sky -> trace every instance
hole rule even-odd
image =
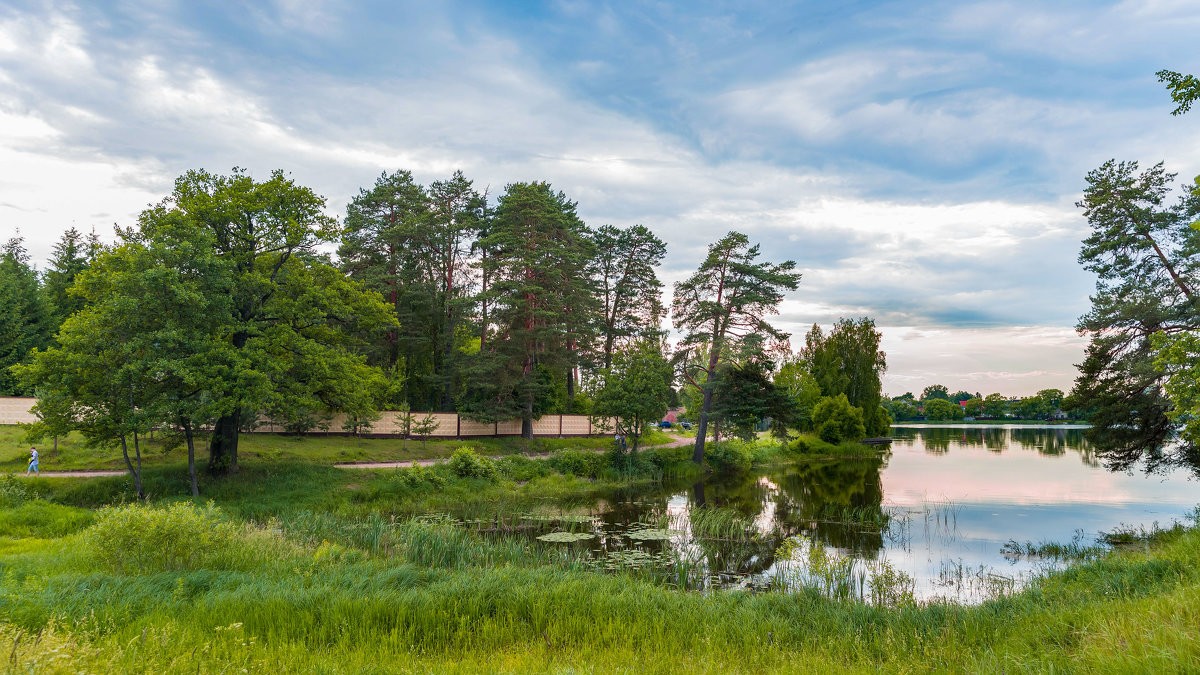
[[[429,3],[286,0],[233,2],[93,1],[81,4],[8,0],[0,6],[0,237],[19,232],[41,266],[66,227],[112,237],[112,225],[133,225],[139,211],[167,195],[176,176],[194,167],[222,173],[241,166],[260,178],[279,167],[326,197],[330,214],[343,215],[346,202],[385,171],[408,169],[424,184],[461,170],[494,197],[511,181],[546,180],[569,196],[590,226],[646,224],[669,244],[660,275],[669,285],[694,271],[708,244],[734,229],[762,245],[764,260],[795,259],[804,277],[773,320],[800,344],[809,326],[869,315],[881,329],[889,366],[883,389],[896,395],[935,383],[972,392],[1026,395],[1049,386],[1069,390],[1087,341],[1073,330],[1095,282],[1075,260],[1088,226],[1076,207],[1088,171],[1110,158],[1158,162],[1188,178],[1200,172],[1200,115],[1171,117],[1172,102],[1153,74],[1161,69],[1200,73],[1200,5],[1193,0],[1120,2],[661,2]]]

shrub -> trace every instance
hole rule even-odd
[[[497,477],[497,469],[496,462],[489,458],[478,455],[475,451],[467,447],[461,447],[453,453],[448,463],[451,471],[455,476],[466,478],[481,478],[493,480]]]
[[[393,479],[395,483],[408,488],[415,488],[429,486],[439,489],[445,487],[447,481],[442,474],[428,467],[421,466],[415,460],[410,468],[404,469],[397,469]]]
[[[834,397],[823,397],[813,409],[813,422],[819,437],[826,442],[836,444],[845,441],[862,439],[865,435],[865,427],[862,410],[851,405],[844,393]]]
[[[546,462],[535,460],[519,455],[508,455],[497,460],[497,468],[504,477],[516,481],[528,481],[538,477],[542,477],[550,474],[550,469]]]
[[[605,456],[598,453],[567,449],[555,452],[549,459],[550,465],[556,470],[565,475],[572,475],[581,477],[596,478],[606,467],[608,460]]]
[[[24,482],[10,474],[0,475],[0,508],[17,506],[36,496]]]
[[[163,507],[136,505],[103,508],[99,511],[96,524],[85,532],[86,550],[100,565],[121,572],[150,573],[168,571],[205,569],[246,569],[258,564],[263,557],[273,557],[266,537],[255,537],[243,526],[229,521],[211,502],[202,508],[186,501]]]
[[[705,447],[705,459],[716,471],[729,473],[746,471],[750,469],[754,460],[754,448],[752,444],[739,440],[728,440],[719,442],[707,443]]]

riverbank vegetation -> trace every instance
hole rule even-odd
[[[121,479],[78,481],[66,488],[45,480],[0,482],[0,516],[6,526],[0,542],[0,635],[8,646],[10,666],[26,671],[219,672],[226,669],[352,672],[515,670],[621,670],[636,662],[641,672],[803,670],[1030,672],[1182,671],[1200,657],[1194,634],[1200,580],[1200,532],[1190,526],[1154,531],[1126,546],[1035,581],[1028,589],[976,606],[918,603],[880,587],[881,602],[827,598],[820,590],[698,593],[679,589],[672,575],[621,565],[597,569],[566,544],[527,538],[497,538],[464,519],[380,515],[382,499],[428,507],[398,495],[448,491],[451,498],[473,494],[481,504],[507,479],[457,475],[439,466],[446,484],[411,487],[403,471],[374,472],[365,480],[338,469],[281,464],[270,482],[284,491],[266,490],[262,476],[251,474],[223,479],[210,505],[189,501],[185,486],[149,505],[121,504],[118,492],[102,495],[116,504],[95,511],[69,504]],[[556,483],[565,495],[596,483],[547,468],[547,476],[529,479],[522,487],[546,495]],[[737,519],[716,510],[701,520],[707,536],[738,537]],[[691,465],[685,448],[680,465]]]

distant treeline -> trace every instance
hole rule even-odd
[[[968,417],[982,419],[1056,420],[1054,419],[1086,420],[1086,412],[1078,409],[1064,409],[1064,392],[1057,389],[1045,389],[1032,396],[1022,397],[1010,397],[997,393],[986,395],[961,391],[950,394],[946,386],[937,384],[925,387],[919,399],[909,391],[901,396],[893,397],[885,402],[884,406],[896,421],[917,420],[943,421],[961,419]]]

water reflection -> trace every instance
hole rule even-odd
[[[775,584],[795,570],[796,558],[817,551],[848,561],[847,570],[860,570],[859,589],[869,585],[865,570],[891,569],[912,578],[916,597],[945,597],[970,603],[997,591],[1018,589],[1023,579],[1041,569],[1036,561],[1002,555],[1007,542],[1071,541],[1080,529],[1090,535],[1122,525],[1166,524],[1195,506],[1195,486],[1182,474],[1164,478],[1114,474],[1101,469],[1080,429],[1054,427],[980,428],[958,427],[896,429],[892,451],[881,458],[834,461],[801,461],[739,476],[713,475],[700,482],[673,482],[614,491],[590,506],[596,538],[587,543],[596,559],[645,554],[678,566],[682,585],[691,587]],[[776,560],[781,549],[790,559]]]

